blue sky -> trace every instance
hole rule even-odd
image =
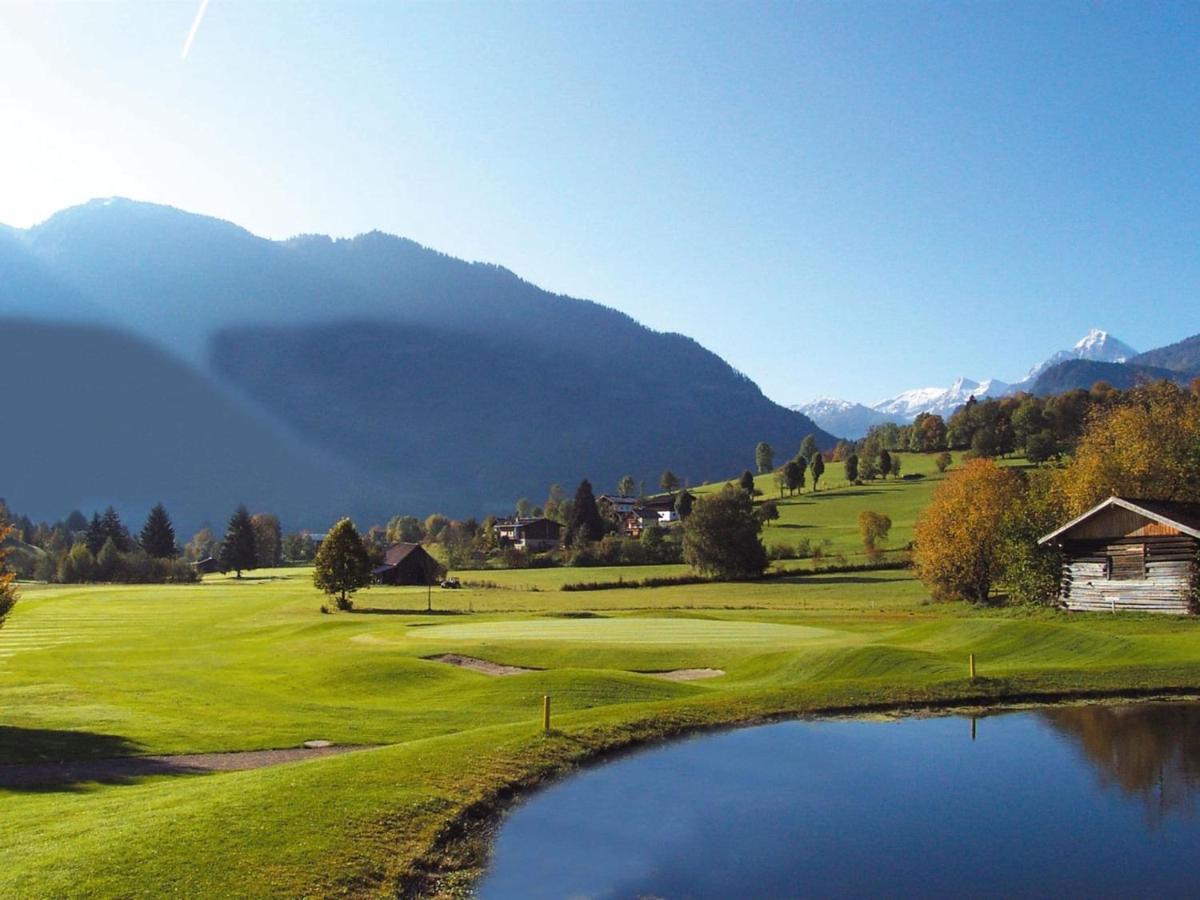
[[[1200,331],[1200,4],[1100,3],[261,3],[212,0],[187,60],[179,53],[199,3],[0,3],[0,222],[24,227],[92,196],[126,195],[227,218],[271,238],[316,231],[346,236],[379,227],[458,256],[496,262],[549,289],[606,302],[655,328],[689,333],[755,379],[772,398],[789,404],[827,393],[870,402],[909,387],[948,383],[956,376],[1011,378],[1098,326],[1144,350]]]

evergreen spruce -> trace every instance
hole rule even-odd
[[[161,559],[173,558],[177,555],[175,530],[168,513],[160,502],[152,508],[140,533],[139,542],[149,556]]]
[[[254,525],[245,506],[239,506],[230,519],[226,534],[220,546],[219,559],[224,569],[236,571],[236,577],[240,578],[243,570],[251,570],[257,567],[257,547]]]
[[[597,505],[590,482],[585,478],[577,488],[565,537],[566,544],[573,547],[578,540],[593,541],[598,540],[604,535],[604,524]]]

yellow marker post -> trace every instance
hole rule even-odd
[[[976,665],[975,656],[972,652],[969,656],[969,676],[972,681],[976,678]]]
[[[550,722],[551,700],[550,695],[543,695],[543,729],[546,733],[550,731]]]

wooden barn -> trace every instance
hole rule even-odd
[[[391,585],[434,585],[441,579],[443,572],[441,565],[418,543],[397,543],[390,546],[385,555],[384,564],[373,570],[373,575],[377,583]]]
[[[1200,504],[1112,497],[1038,541],[1060,547],[1064,554],[1061,600],[1069,610],[1136,611],[1182,614],[1196,613],[1198,562],[1200,551]]]

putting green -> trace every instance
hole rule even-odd
[[[837,631],[806,626],[743,621],[676,618],[639,618],[562,619],[503,621],[418,627],[409,629],[407,636],[445,641],[548,641],[611,644],[757,644],[790,645],[839,636]]]

